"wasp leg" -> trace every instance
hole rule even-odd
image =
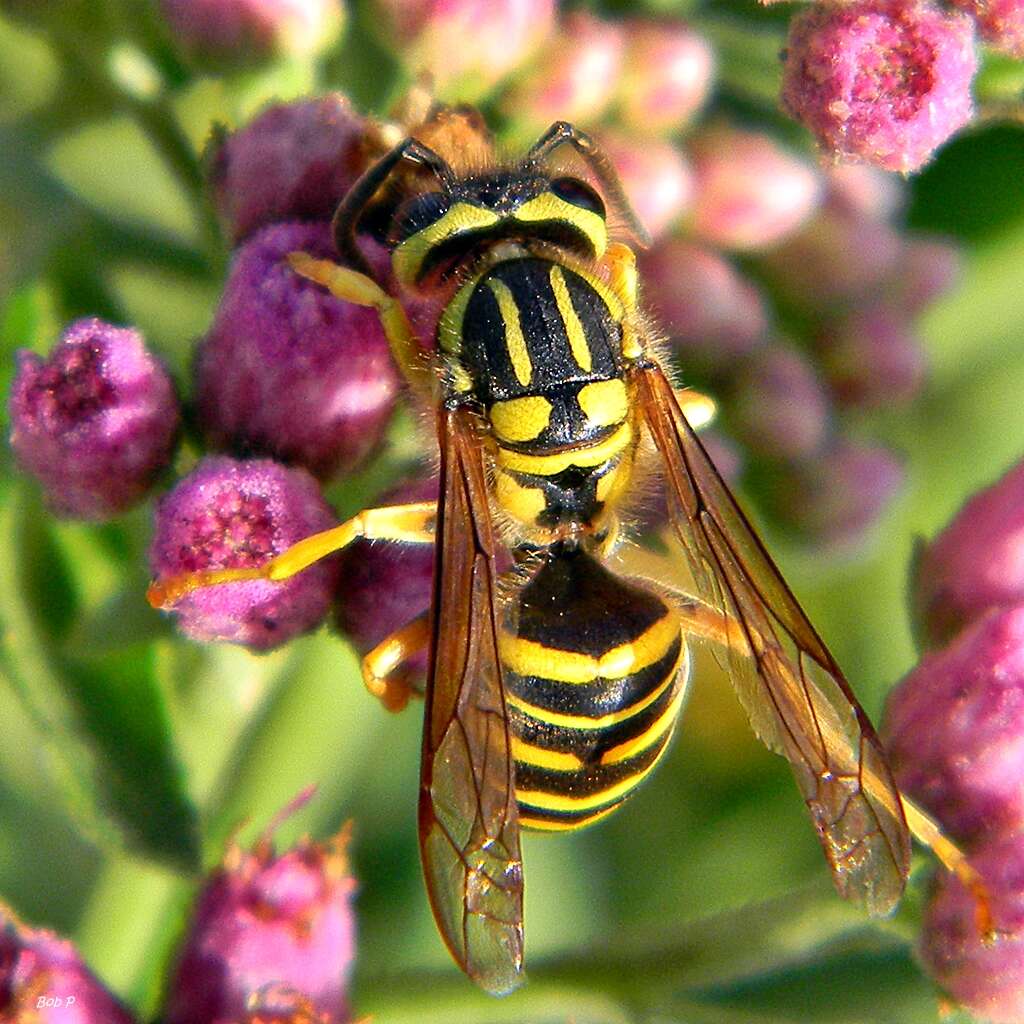
[[[147,597],[151,605],[158,608],[168,608],[193,590],[224,583],[263,579],[273,581],[288,579],[321,559],[341,550],[360,538],[424,544],[435,542],[436,502],[418,502],[365,510],[342,524],[299,541],[261,566],[202,570],[154,582],[149,588]]]
[[[907,825],[912,835],[923,845],[928,847],[945,868],[955,874],[975,899],[977,927],[983,936],[990,938],[996,935],[987,888],[965,853],[944,833],[936,821],[906,795],[899,793]],[[745,658],[750,656],[750,647],[747,638],[748,626],[744,626],[731,616],[721,612],[695,597],[677,591],[676,600],[683,617],[683,628],[693,636],[708,640],[718,646],[732,649]],[[866,790],[878,792],[884,790],[879,781],[864,769],[862,783]]]
[[[426,357],[417,340],[401,303],[367,275],[329,260],[318,259],[306,253],[295,252],[288,255],[289,265],[300,275],[325,287],[337,298],[362,306],[375,308],[390,346],[393,358],[418,399],[427,403],[431,401],[435,380]]]
[[[430,639],[429,614],[425,612],[387,637],[362,659],[362,674],[367,690],[381,701],[387,710],[397,712],[403,710],[412,695],[423,696],[412,684],[413,676],[405,666],[412,657],[428,645]]]

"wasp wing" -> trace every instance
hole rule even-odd
[[[878,916],[890,912],[901,897],[909,868],[910,840],[901,800],[878,737],[841,672],[698,440],[660,366],[635,370],[638,398],[668,476],[673,526],[686,551],[700,597],[725,618],[729,674],[757,735],[767,746],[788,759],[816,827],[839,892]]]
[[[521,981],[523,944],[522,923],[522,870],[514,773],[497,642],[494,546],[482,454],[468,409],[440,411],[441,481],[432,622],[431,666],[426,693],[419,817],[420,845],[428,892],[438,926],[455,959],[474,981],[494,993],[508,992]]]

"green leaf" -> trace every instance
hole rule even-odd
[[[151,646],[139,642],[91,655],[61,642],[64,636],[74,636],[80,601],[71,584],[73,577],[54,542],[51,525],[28,484],[15,487],[3,511],[2,532],[6,549],[13,553],[11,570],[0,578],[0,611],[5,625],[3,650],[11,681],[38,728],[53,771],[62,781],[71,807],[95,837],[108,843],[114,838],[179,867],[192,867],[199,861],[196,812],[185,792],[180,767],[172,744],[164,696],[156,681]]]

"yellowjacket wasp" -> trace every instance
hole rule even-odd
[[[521,827],[549,830],[578,828],[609,814],[639,785],[667,749],[688,685],[691,640],[708,640],[718,649],[758,738],[790,762],[840,894],[884,915],[900,900],[910,866],[910,828],[978,889],[958,850],[896,788],[878,737],[839,669],[703,448],[690,421],[706,417],[710,402],[691,392],[674,390],[638,306],[634,252],[608,235],[611,222],[642,245],[645,237],[606,158],[585,133],[564,122],[554,124],[518,164],[500,165],[478,135],[454,114],[400,142],[367,170],[341,203],[333,223],[340,264],[293,253],[291,266],[341,299],[376,308],[411,392],[436,413],[441,485],[439,500],[367,510],[334,529],[301,542],[259,569],[211,570],[152,585],[150,600],[165,607],[196,587],[256,577],[282,580],[359,538],[435,544],[433,607],[367,655],[363,668],[368,687],[394,709],[410,694],[401,665],[429,645],[419,807],[420,845],[428,892],[440,932],[459,965],[482,987],[499,994],[519,984],[523,964]],[[660,457],[673,531],[686,557],[677,572],[697,593],[672,591],[613,572],[607,561],[619,539],[619,511],[630,495],[639,457]],[[357,244],[357,231],[372,216],[383,222],[395,280],[409,292],[443,297],[433,354],[419,346],[400,300],[375,281]],[[584,174],[562,174],[554,164],[568,150]],[[503,539],[515,568],[501,573],[495,561]]]

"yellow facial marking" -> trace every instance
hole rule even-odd
[[[557,306],[565,328],[573,357],[582,371],[590,372],[592,368],[592,357],[583,326],[573,305],[561,268],[557,265],[552,265],[549,276]]]
[[[628,410],[626,386],[624,380],[616,378],[610,380],[593,382],[582,387],[577,395],[578,403],[591,426],[609,426],[623,421],[626,417]]]
[[[498,447],[496,458],[499,465],[513,471],[544,476],[553,476],[572,466],[585,468],[599,465],[620,453],[632,441],[632,429],[628,421],[609,436],[596,444],[546,455],[530,455]]]
[[[515,375],[520,384],[524,386],[528,385],[532,376],[532,365],[519,316],[519,310],[512,292],[505,283],[496,278],[492,278],[486,282],[496,298],[504,325],[506,346]]]
[[[546,503],[543,492],[538,488],[525,487],[520,484],[510,475],[499,470],[495,476],[495,496],[500,506],[522,523],[533,524],[544,510]]]
[[[511,753],[514,760],[537,767],[560,771],[578,771],[583,766],[580,758],[573,754],[550,750],[528,744],[513,735],[511,742]]]
[[[504,440],[515,442],[534,440],[548,427],[553,406],[551,402],[542,396],[529,396],[494,403],[489,412],[490,421],[497,435]]]
[[[522,223],[555,222],[567,222],[582,231],[592,245],[594,258],[602,256],[607,246],[607,228],[604,218],[598,214],[571,203],[549,192],[545,192],[518,207],[513,214],[515,220]]]
[[[467,203],[457,203],[436,221],[411,236],[395,248],[392,255],[392,265],[397,278],[410,284],[414,282],[430,249],[459,234],[485,229],[494,225],[502,218],[494,211]]]

